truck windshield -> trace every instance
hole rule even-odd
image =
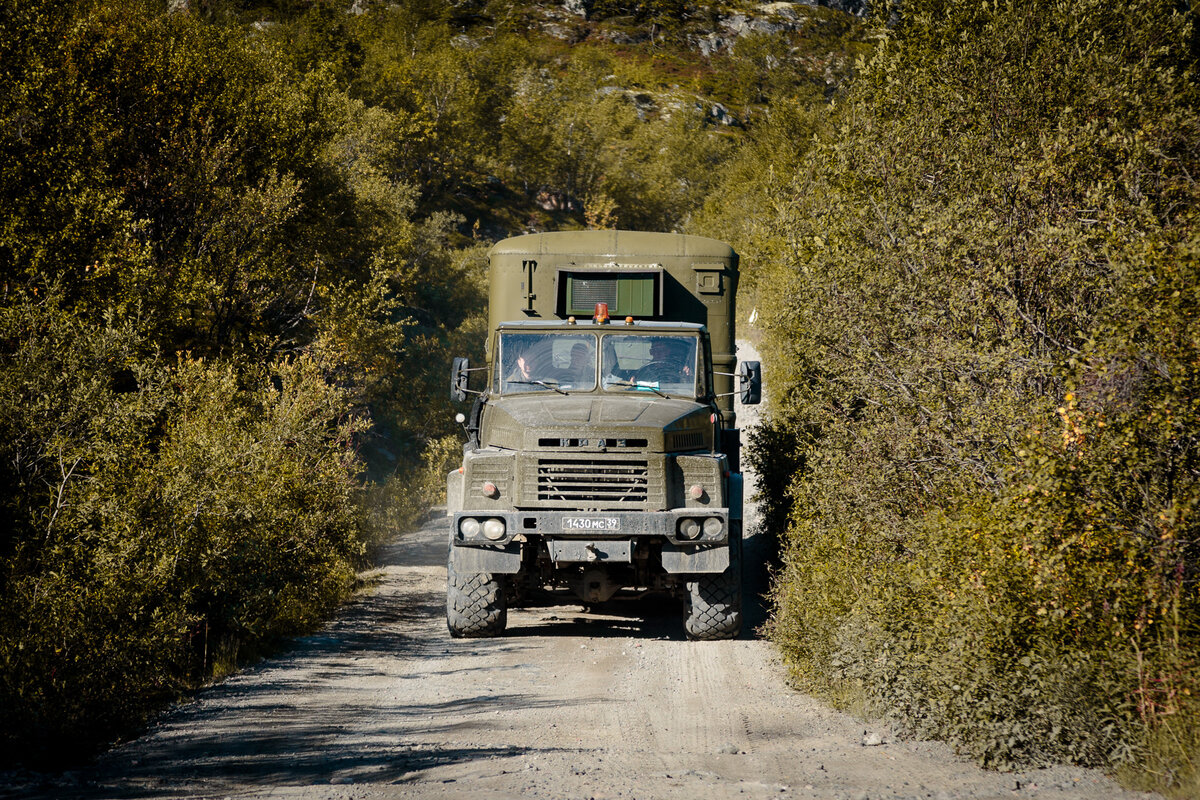
[[[605,335],[602,347],[602,385],[606,391],[635,392],[652,392],[660,395],[681,394],[691,397],[696,396],[697,360],[697,338],[689,335],[666,335],[632,334],[628,335]]]
[[[499,337],[494,380],[497,391],[502,393],[539,392],[555,391],[561,393],[593,390],[596,385],[597,363],[597,340],[594,334],[528,333],[502,333]]]

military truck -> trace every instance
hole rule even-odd
[[[601,604],[618,594],[666,592],[682,599],[684,631],[691,640],[735,638],[741,629],[742,480],[739,468],[739,439],[732,399],[735,379],[743,403],[757,403],[762,389],[759,363],[746,361],[735,374],[734,307],[738,256],[727,244],[700,236],[626,231],[583,231],[523,235],[501,241],[490,249],[489,339],[486,366],[473,369],[463,357],[453,360],[450,392],[455,400],[475,399],[469,415],[457,415],[467,434],[462,465],[448,475],[448,513],[451,518],[446,612],[449,632],[456,637],[496,636],[505,631],[508,607],[561,602]]]

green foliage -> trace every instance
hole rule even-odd
[[[374,197],[360,197],[361,182],[349,180],[344,158],[329,142],[355,120],[320,75],[289,85],[277,62],[234,32],[116,2],[85,4],[76,23],[42,54],[44,68],[23,74],[7,114],[26,123],[5,133],[6,148],[16,166],[2,176],[6,275],[34,291],[57,285],[77,310],[97,315],[106,308],[155,326],[154,337],[171,347],[222,350],[240,346],[267,353],[296,346],[307,335],[313,292],[345,280],[365,278],[373,251],[386,244],[376,237]],[[328,225],[329,218],[362,220],[362,228]],[[36,24],[16,33],[35,36]]]
[[[352,68],[330,67],[354,97],[394,115],[405,125],[390,168],[420,187],[419,210],[459,212],[491,238],[525,229],[581,226],[590,218],[631,227],[666,230],[679,227],[714,188],[714,177],[742,134],[714,123],[708,112],[718,102],[749,118],[767,101],[787,99],[809,105],[830,92],[848,72],[845,51],[861,37],[861,27],[848,16],[823,9],[806,9],[803,35],[740,38],[734,52],[707,60],[696,57],[694,38],[716,30],[716,9],[692,4],[642,4],[636,9],[594,7],[571,46],[537,32],[547,16],[537,4],[502,2],[431,10],[427,4],[408,2],[376,7],[352,21],[336,23],[364,58]],[[330,36],[308,30],[327,23],[312,13],[271,28],[267,36],[292,58],[296,43]],[[660,32],[642,43],[614,45],[607,39],[627,39],[619,20],[631,20]],[[332,62],[332,57],[303,57],[300,66]]]
[[[459,437],[444,384],[452,355],[483,361],[486,241],[551,225],[679,229],[715,194],[722,167],[738,150],[746,129],[717,124],[708,111],[720,101],[750,120],[762,103],[787,97],[791,110],[770,117],[769,130],[810,132],[804,107],[847,70],[832,55],[858,28],[821,10],[788,49],[769,39],[748,41],[725,61],[697,59],[690,36],[717,19],[686,3],[609,4],[618,21],[571,21],[575,47],[546,34],[546,8],[510,0],[448,4],[426,0],[367,4],[366,14],[347,14],[338,2],[215,0],[173,15],[151,0],[0,3],[0,479],[0,696],[8,754],[92,745],[143,719],[156,703],[229,669],[282,635],[311,625],[349,590],[363,548],[416,521],[440,496]],[[736,161],[747,176],[760,174],[754,154]],[[763,135],[752,153],[783,151]],[[716,215],[744,200],[769,205],[740,191]]]
[[[985,763],[999,766],[1064,759],[1093,764],[1152,763],[1161,787],[1196,785],[1196,769],[1186,748],[1198,729],[1196,653],[1200,634],[1196,501],[1196,189],[1192,177],[1200,165],[1195,16],[1167,2],[1066,5],[907,3],[845,104],[827,121],[816,120],[817,144],[779,145],[788,184],[769,171],[754,180],[777,198],[764,221],[747,227],[716,206],[704,224],[731,229],[757,253],[775,256],[749,279],[766,332],[775,410],[768,437],[785,440],[801,472],[790,479],[772,473],[779,451],[758,460],[792,517],[772,628],[801,685],[836,695],[852,686],[869,706],[919,734],[945,736]]]
[[[562,207],[609,202],[609,225],[640,229],[674,229],[713,187],[716,168],[730,150],[729,144],[706,127],[703,116],[695,106],[678,108],[647,121],[637,106],[639,96],[607,83],[613,65],[602,57],[594,61],[576,60],[564,77],[530,69],[519,78],[502,127],[501,157],[508,165],[511,176],[547,204]],[[647,94],[640,97],[645,101],[654,102]]]
[[[93,325],[73,319],[52,301],[9,306],[0,321],[3,341],[18,343],[6,356],[1,381],[4,479],[17,490],[5,495],[0,637],[0,700],[7,710],[6,747],[35,752],[48,745],[70,748],[143,717],[149,705],[209,671],[241,644],[261,642],[305,628],[347,594],[353,579],[352,561],[358,556],[358,468],[351,437],[362,429],[343,392],[328,385],[310,360],[300,358],[257,368],[186,358],[165,364],[129,326]]]
[[[154,704],[253,655],[279,636],[311,626],[349,591],[371,525],[364,510],[363,453],[381,475],[389,446],[401,475],[415,469],[424,443],[451,430],[441,365],[477,330],[482,293],[477,260],[456,251],[453,216],[414,219],[418,190],[395,167],[409,125],[403,117],[353,98],[338,86],[359,62],[331,63],[315,44],[296,47],[297,73],[260,35],[124,0],[4,5],[5,91],[0,92],[0,212],[3,432],[0,562],[0,703],[6,710],[5,744],[10,755],[34,754],[51,742],[62,749],[83,748],[143,719]]]
[[[757,266],[779,263],[785,258],[786,245],[771,222],[779,207],[780,199],[788,196],[791,179],[798,171],[804,155],[826,125],[829,112],[826,107],[810,107],[797,98],[778,98],[769,108],[759,123],[721,167],[717,184],[697,211],[690,228],[735,243],[745,266],[739,277],[740,309],[748,316],[758,295],[758,281],[764,269]]]

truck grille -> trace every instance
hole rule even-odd
[[[613,460],[588,460],[543,458],[537,461],[537,500],[542,501],[601,501],[607,503],[643,503],[647,500],[649,469],[646,461],[635,459]]]
[[[704,433],[700,431],[687,431],[685,432],[678,432],[669,434],[667,442],[668,450],[673,451],[680,451],[700,449],[704,447]]]

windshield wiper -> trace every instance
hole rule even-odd
[[[661,391],[657,386],[647,382],[636,382],[623,379],[605,380],[605,386],[611,386],[616,385],[621,386],[625,386],[637,389],[647,389],[652,391],[664,398],[669,398],[669,395]]]
[[[509,380],[508,384],[533,385],[538,385],[555,391],[561,394],[567,395],[570,394],[553,383],[542,380]]]

